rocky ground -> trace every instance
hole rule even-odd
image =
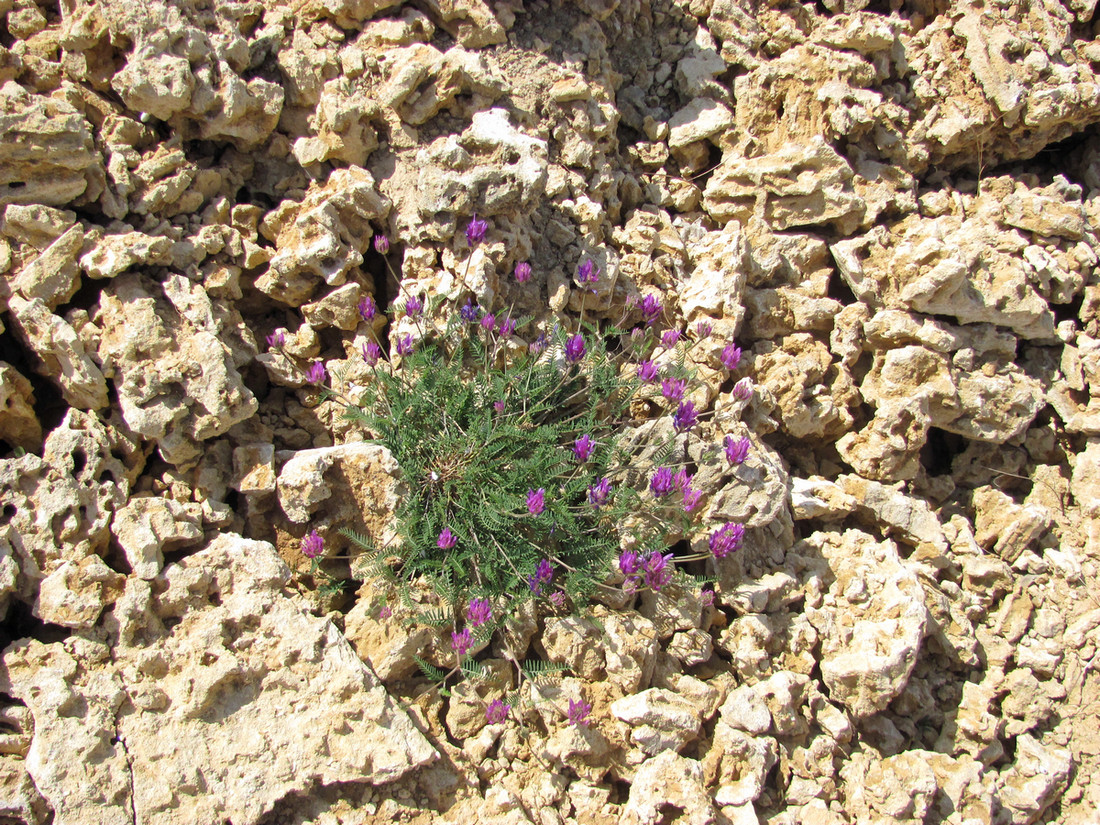
[[[0,821],[28,823],[661,823],[1095,823],[1100,803],[1100,346],[1100,42],[1095,0],[749,2],[740,0],[0,0],[0,611]],[[444,699],[418,676],[412,656],[441,650],[435,631],[380,616],[377,584],[334,593],[298,550],[305,530],[318,527],[338,555],[340,526],[385,536],[401,485],[391,458],[368,444],[263,339],[282,327],[290,357],[323,361],[344,390],[368,380],[359,299],[389,304],[398,289],[387,263],[408,289],[532,312],[542,324],[576,317],[582,294],[573,273],[589,255],[604,272],[588,313],[617,319],[632,297],[659,293],[683,327],[704,320],[741,345],[758,392],[739,418],[713,342],[691,350],[699,371],[711,379],[709,436],[750,434],[753,453],[732,477],[713,478],[703,515],[746,521],[745,550],[720,564],[714,604],[684,589],[579,616],[525,613],[483,656],[494,678]],[[484,704],[509,686],[500,646],[570,665],[567,677],[531,688],[524,721],[485,725]],[[460,231],[475,212],[491,222],[487,242],[471,253]],[[582,695],[594,705],[588,728],[568,725],[562,707]],[[524,259],[535,276],[522,286],[507,276]],[[386,259],[370,245],[376,233],[393,241]],[[346,562],[325,560],[327,574],[347,574]]]

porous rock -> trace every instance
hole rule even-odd
[[[836,600],[836,608],[827,615],[819,611],[810,612],[811,619],[822,634],[821,671],[831,696],[857,717],[867,717],[883,709],[903,688],[916,661],[928,618],[920,584],[915,574],[902,563],[895,544],[890,541],[877,542],[869,535],[856,530],[849,530],[842,533],[816,533],[806,540],[806,550],[822,554],[834,578],[828,589]]]
[[[131,578],[110,623],[111,646],[78,638],[52,645],[25,639],[6,648],[0,678],[4,690],[25,700],[35,717],[35,744],[27,759],[27,769],[61,822],[178,823],[183,810],[188,818],[256,823],[286,795],[305,792],[315,785],[351,781],[389,782],[436,757],[435,751],[328,621],[311,616],[282,591],[290,573],[269,544],[223,534],[203,550],[164,571],[164,591],[155,596],[148,583]]]

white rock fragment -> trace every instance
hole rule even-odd
[[[661,688],[652,688],[633,695],[624,697],[611,703],[610,710],[615,717],[632,726],[631,740],[649,754],[654,755],[667,750],[679,751],[699,734],[701,721],[694,705],[677,694]]]

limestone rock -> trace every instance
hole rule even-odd
[[[110,281],[104,291],[95,318],[102,331],[98,354],[118,390],[123,417],[132,430],[157,442],[162,458],[175,465],[193,465],[201,454],[201,442],[222,434],[254,414],[258,404],[237,370],[255,355],[255,343],[237,311],[212,301],[202,287],[179,275],[170,276],[160,285],[147,276],[129,272]]]
[[[328,621],[311,616],[281,591],[290,574],[271,545],[224,534],[199,553],[164,571],[165,590],[157,596],[142,580],[131,579],[111,622],[112,646],[75,638],[65,643],[16,642],[5,651],[0,676],[5,691],[25,699],[35,718],[35,742],[27,761],[27,769],[61,821],[177,823],[180,809],[204,821],[256,823],[285,797],[324,784],[353,781],[389,782],[437,757],[433,749]],[[180,780],[167,785],[163,781],[166,769]]]
[[[749,158],[728,154],[708,182],[704,192],[704,207],[714,220],[724,223],[730,221],[747,222],[751,216],[760,219],[773,229],[782,230],[812,225],[833,224],[844,234],[850,234],[863,222],[866,204],[853,190],[853,171],[850,165],[818,136],[807,145],[789,144],[768,155]]]
[[[91,555],[76,561],[63,561],[40,582],[35,614],[45,622],[74,629],[88,629],[95,625],[103,611],[122,594],[124,577],[110,569],[99,557]]]
[[[84,240],[84,228],[78,224],[72,226],[18,272],[13,282],[14,289],[27,300],[40,300],[52,311],[72,298],[80,286],[79,269],[76,265],[76,259]]]
[[[1027,825],[1038,820],[1042,814],[1058,797],[1067,785],[1073,761],[1070,751],[1063,748],[1042,745],[1035,737],[1025,733],[1016,738],[1017,748],[1015,760],[1011,767],[1001,773],[998,793],[1001,803],[1012,813],[1012,822]]]
[[[668,145],[675,152],[699,141],[705,140],[721,134],[733,125],[733,115],[724,105],[716,101],[703,98],[697,98],[673,115],[668,124],[670,129]]]
[[[73,106],[61,99],[29,93],[13,81],[7,81],[0,89],[0,205],[12,203],[62,205],[75,201],[82,196],[97,197],[96,182],[103,176],[102,163],[95,149],[89,124]]]
[[[624,825],[645,825],[658,821],[667,806],[673,806],[680,811],[680,821],[686,825],[707,825],[715,821],[715,805],[706,786],[703,769],[697,761],[680,756],[672,751],[666,751],[641,764],[631,783],[629,798],[622,810],[620,822]]]
[[[400,498],[404,493],[401,470],[389,450],[383,446],[360,443],[351,443],[332,447],[300,451],[285,457],[277,455],[277,459],[286,461],[278,475],[277,490],[280,507],[291,522],[298,524],[309,522],[325,502],[324,520],[316,523],[326,530],[326,551],[337,552],[339,539],[334,528],[344,526],[366,533],[378,547],[390,546],[396,538],[395,514]]]
[[[63,396],[68,404],[82,410],[97,410],[107,406],[107,386],[102,371],[89,356],[75,330],[61,317],[52,313],[44,302],[38,299],[28,301],[18,296],[12,296],[8,303],[11,319],[26,344],[41,361],[41,372],[59,384]]]
[[[1047,397],[1063,421],[1068,431],[1084,433],[1091,436],[1100,434],[1100,339],[1079,332],[1072,344],[1068,344],[1063,348],[1060,366],[1064,379],[1050,388]]]
[[[848,810],[862,821],[871,822],[923,823],[930,810],[938,789],[935,772],[929,763],[930,752],[915,750],[888,757],[880,761],[867,751],[857,754],[843,767],[841,773],[845,781]]]
[[[295,307],[306,302],[321,282],[334,286],[342,285],[363,261],[363,255],[373,235],[370,220],[384,218],[390,210],[390,201],[378,193],[373,176],[364,169],[353,167],[335,171],[322,186],[313,185],[301,202],[285,201],[265,217],[260,229],[263,235],[275,243],[276,251],[267,270],[256,282],[257,288],[274,298]]]
[[[651,688],[640,693],[622,698],[612,703],[609,709],[614,716],[632,727],[631,740],[649,754],[654,755],[667,750],[680,751],[689,742],[699,735],[701,720],[693,705],[675,693],[661,688]]]
[[[860,238],[836,242],[831,248],[843,278],[858,298],[874,308],[908,309],[923,313],[955,317],[962,324],[987,323],[1008,327],[1024,338],[1050,339],[1054,334],[1054,317],[1045,299],[1031,284],[1030,270],[1020,255],[1027,243],[1018,232],[1002,230],[991,222],[977,217],[962,220],[952,215],[931,218],[911,216],[889,227],[879,226]]]
[[[366,583],[354,607],[345,617],[345,635],[363,661],[371,667],[380,680],[385,681],[407,678],[419,670],[414,656],[421,655],[436,635],[431,628],[420,626],[408,627],[397,618],[381,619],[371,599],[365,597]]]
[[[134,497],[115,513],[111,526],[111,532],[123,550],[134,574],[143,579],[153,579],[159,574],[163,565],[163,552],[202,538],[201,521],[196,512],[171,499],[148,497]]]
[[[764,790],[766,777],[768,773],[778,760],[778,749],[775,740],[769,737],[753,736],[731,726],[724,721],[718,721],[712,743],[701,763],[707,786],[715,788],[714,795],[716,804],[740,806],[756,800]]]
[[[868,535],[852,529],[842,533],[816,533],[807,540],[825,559],[835,579],[829,588],[837,604],[828,617],[820,611],[811,612],[811,619],[823,635],[821,669],[831,697],[842,704],[856,717],[867,717],[883,709],[903,688],[914,666],[928,619],[921,586],[915,574],[903,565],[893,541],[876,542]]]
[[[155,237],[139,232],[125,232],[116,234],[107,234],[96,240],[92,249],[82,254],[79,260],[81,269],[92,279],[112,278],[137,264],[154,264],[163,261],[172,244],[171,239],[166,237]]]
[[[0,361],[0,440],[6,441],[10,446],[20,447],[28,451],[36,451],[42,442],[42,428],[34,409],[35,398],[30,382],[10,364]]]

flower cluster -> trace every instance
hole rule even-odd
[[[602,316],[586,323],[583,301],[601,283],[602,270],[588,257],[577,263],[574,288],[581,298],[580,319],[532,320],[463,287],[452,303],[426,291],[403,291],[389,308],[368,294],[359,299],[358,346],[370,377],[357,379],[354,403],[323,386],[328,376],[324,362],[298,363],[299,374],[326,397],[345,403],[346,417],[391,451],[409,490],[398,506],[396,539],[384,548],[353,538],[400,588],[425,580],[435,587],[444,608],[404,620],[430,622],[450,633],[452,671],[427,671],[440,683],[482,667],[471,660],[506,622],[518,602],[534,603],[542,611],[582,610],[604,591],[665,592],[687,562],[706,560],[712,569],[744,544],[745,527],[732,521],[715,524],[705,500],[707,479],[725,478],[749,457],[750,439],[729,437],[714,445],[709,393],[692,367],[709,353],[729,372],[741,367],[742,350],[733,343],[712,340],[715,326],[705,318],[676,326],[671,295],[652,291],[626,305],[619,325]],[[490,222],[476,216],[465,226],[466,259],[489,260],[478,248],[490,236]],[[302,551],[318,568],[325,548],[314,530],[302,540]],[[484,710],[487,724],[507,721],[513,706],[496,698]],[[573,725],[587,725],[592,706],[582,699],[570,701],[567,716]],[[731,392],[739,410],[753,400],[752,380],[741,376]],[[530,262],[509,263],[516,284],[528,284],[534,276]],[[660,415],[661,427],[640,436],[629,422]],[[286,332],[276,329],[268,338],[271,348],[283,351]],[[688,538],[695,550],[672,552],[668,545],[678,537]],[[377,234],[373,247],[386,258],[390,240]]]

